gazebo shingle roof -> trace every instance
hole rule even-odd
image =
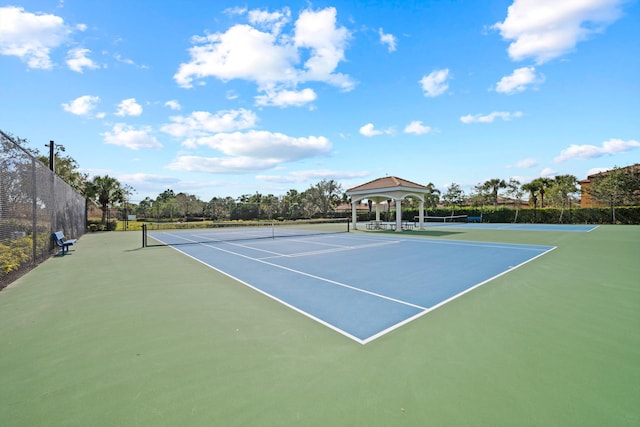
[[[347,192],[363,191],[380,189],[385,188],[400,187],[404,187],[422,189],[428,189],[426,187],[417,183],[393,176],[388,176],[373,180],[353,188],[347,190]]]

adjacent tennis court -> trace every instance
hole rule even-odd
[[[424,227],[438,227],[443,228],[466,229],[506,230],[519,231],[535,231],[558,232],[574,232],[579,233],[590,232],[599,227],[595,225],[557,224],[536,224],[514,223],[483,223],[461,222],[426,222]]]
[[[369,342],[469,291],[552,250],[551,246],[544,246],[418,239],[399,237],[370,236],[359,234],[324,234],[296,235],[301,230],[285,228],[280,234],[286,238],[267,238],[274,233],[267,226],[225,229],[152,231],[147,236],[163,244],[179,245],[179,251],[229,276],[362,344]]]

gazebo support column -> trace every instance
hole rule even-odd
[[[352,228],[355,230],[357,230],[357,202],[359,201],[353,200],[352,203]]]
[[[378,225],[380,222],[380,206],[378,202],[376,202],[375,205],[375,220]]]
[[[424,203],[421,199],[419,202],[419,230],[424,230]]]
[[[396,199],[395,203],[396,205],[396,227],[395,231],[398,232],[402,232],[402,216],[401,199]]]

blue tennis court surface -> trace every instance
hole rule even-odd
[[[425,227],[442,227],[451,228],[474,229],[508,230],[515,231],[538,231],[561,232],[588,232],[592,231],[598,227],[597,225],[585,225],[563,224],[537,224],[515,223],[481,223],[433,222],[425,223]]]
[[[338,234],[185,245],[174,248],[223,273],[358,342],[365,344],[475,288],[554,249],[549,246],[542,246],[454,241],[346,233]],[[150,232],[149,236],[164,242],[177,236],[179,232],[159,232]],[[190,240],[187,234],[179,234],[181,240]]]

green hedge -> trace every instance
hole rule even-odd
[[[117,225],[117,221],[115,220],[110,221],[105,224],[100,220],[87,220],[87,230],[91,232],[102,231],[112,231],[116,230]]]
[[[49,253],[51,244],[51,239],[47,233],[39,233],[36,242],[36,259],[33,258],[33,235],[28,235],[13,239],[4,239],[0,240],[0,289],[6,285],[5,280],[10,275],[24,269],[29,266],[47,257]]]

